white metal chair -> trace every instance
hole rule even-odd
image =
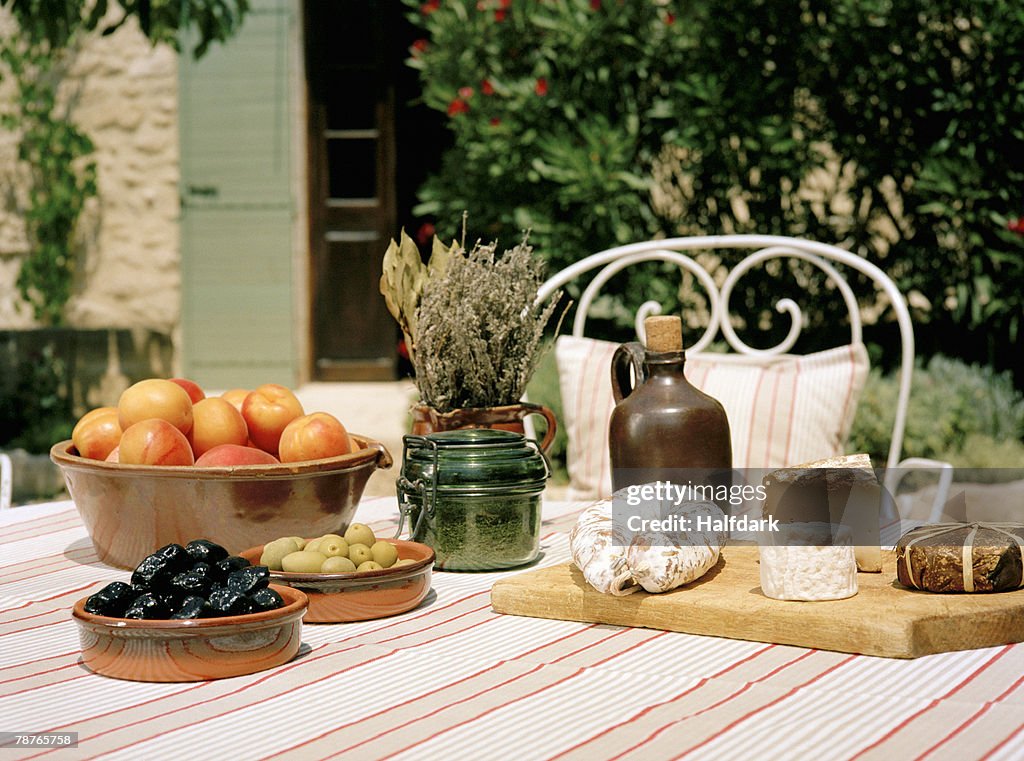
[[[11,508],[13,485],[13,466],[10,456],[4,453],[0,453],[0,510]]]
[[[641,242],[612,248],[586,257],[550,277],[539,289],[538,300],[544,300],[561,287],[592,270],[598,270],[580,295],[571,330],[572,336],[583,337],[589,310],[605,284],[616,274],[633,265],[653,261],[669,262],[690,273],[706,292],[710,315],[707,326],[700,338],[686,348],[688,354],[702,352],[720,333],[733,352],[750,357],[772,357],[786,354],[796,343],[804,326],[804,313],[795,301],[786,297],[776,302],[776,311],[791,318],[788,333],[780,343],[767,349],[753,348],[739,338],[730,319],[730,298],[739,280],[751,269],[769,260],[791,258],[807,262],[821,270],[836,288],[849,314],[851,345],[862,341],[862,319],[857,299],[850,285],[835,265],[847,267],[868,277],[877,289],[886,295],[894,312],[901,340],[900,375],[898,397],[886,466],[886,491],[893,496],[902,477],[909,469],[937,469],[939,473],[938,491],[928,520],[939,520],[953,476],[952,466],[947,463],[920,458],[901,459],[915,353],[912,321],[904,298],[893,281],[878,267],[865,259],[836,246],[788,237],[760,235],[726,235],[676,238]],[[734,265],[720,286],[692,254],[724,249],[751,251],[738,264]],[[643,341],[643,323],[646,317],[662,312],[661,304],[648,300],[636,312],[635,327],[638,338]],[[888,504],[891,515],[895,506]]]

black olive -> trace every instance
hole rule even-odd
[[[182,546],[174,543],[165,546],[148,556],[138,565],[131,577],[132,585],[141,588],[149,590],[159,589],[165,586],[174,575],[191,567],[193,561],[189,557]]]
[[[169,618],[177,620],[203,618],[212,616],[213,612],[207,600],[199,596],[189,596],[184,599],[177,609]]]
[[[204,539],[197,539],[190,542],[185,546],[185,550],[194,562],[203,562],[211,565],[226,558],[229,554],[227,550],[221,546],[211,541]]]
[[[268,588],[264,588],[256,591],[250,596],[256,611],[264,611],[273,610],[284,606],[284,602],[278,591]]]
[[[251,565],[249,561],[239,556],[229,556],[215,563],[213,567],[215,581],[224,584],[231,573]]]
[[[266,588],[269,583],[270,576],[268,566],[250,566],[237,570],[229,575],[226,582],[228,588],[249,595],[258,590]]]
[[[84,608],[86,612],[98,615],[122,618],[130,603],[140,594],[129,585],[120,581],[115,581],[107,585],[87,599]]]
[[[137,619],[164,619],[168,618],[170,612],[165,602],[158,597],[154,593],[147,592],[136,598],[129,606],[124,614],[124,618]]]
[[[229,616],[245,614],[253,611],[254,606],[252,601],[247,595],[228,588],[220,588],[210,592],[209,602],[213,615],[220,616]]]
[[[212,589],[213,582],[209,574],[204,574],[193,569],[175,575],[168,584],[168,594],[179,600],[192,596],[206,597]]]

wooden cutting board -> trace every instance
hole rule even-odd
[[[779,601],[765,597],[760,590],[757,547],[727,545],[717,566],[696,582],[664,594],[651,594],[641,591],[621,598],[599,593],[587,584],[579,570],[570,563],[521,573],[495,582],[490,593],[494,611],[506,614],[641,627],[889,657],[912,658],[934,653],[985,647],[1024,641],[1024,591],[983,594],[939,594],[909,590],[896,583],[894,553],[883,551],[883,571],[879,574],[858,573],[858,594],[845,600],[812,602]]]

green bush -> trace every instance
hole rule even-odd
[[[469,209],[483,239],[512,239],[530,227],[534,244],[557,268],[612,245],[657,236],[751,232],[797,235],[841,244],[881,265],[913,299],[920,345],[932,347],[955,333],[982,359],[1010,362],[997,348],[1017,341],[1024,307],[1024,226],[1015,221],[1024,213],[1024,8],[1011,0],[881,2],[877,0],[804,0],[797,5],[743,0],[698,3],[601,0],[405,0],[427,37],[413,46],[409,63],[420,70],[425,104],[448,115],[454,141],[441,170],[422,187],[417,214],[433,216],[445,238],[456,233],[462,210]],[[736,298],[762,316],[771,307],[758,300],[768,274],[750,278]]]
[[[57,355],[52,345],[44,344],[35,351],[24,356],[14,366],[12,375],[5,378],[0,391],[0,448],[22,449],[34,454],[46,454],[56,442],[69,439],[75,422],[66,386],[66,363]]]
[[[1009,373],[998,373],[987,367],[973,365],[938,355],[926,363],[919,363],[913,377],[902,457],[920,457],[941,459],[960,467],[985,468],[1024,467],[1024,398],[1014,387]],[[878,369],[872,369],[859,403],[847,451],[868,452],[875,463],[884,464],[888,454],[898,391],[898,378],[895,373],[883,374]]]

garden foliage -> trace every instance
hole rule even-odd
[[[518,237],[524,227],[555,269],[610,246],[657,236],[740,232],[796,235],[839,244],[880,265],[910,297],[921,345],[931,352],[944,341],[968,339],[979,360],[1009,363],[995,348],[1019,342],[1024,304],[1024,197],[1024,8],[1008,0],[910,0],[896,4],[877,0],[801,0],[797,3],[573,0],[405,0],[425,36],[411,47],[409,63],[420,70],[425,103],[446,114],[455,140],[439,172],[421,188],[419,214],[433,218],[444,237],[453,234],[464,209],[489,226],[474,232],[488,239]],[[756,276],[738,297],[762,317],[770,307],[758,293],[782,294],[786,270]],[[620,295],[647,289],[665,273],[654,268],[637,282],[616,286]],[[603,304],[611,324],[633,312],[619,301]],[[687,300],[685,293],[669,293],[669,308]]]

